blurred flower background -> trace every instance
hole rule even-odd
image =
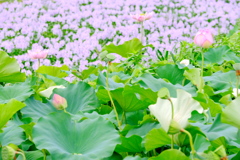
[[[240,16],[239,7],[240,9],[240,1],[234,0],[120,0],[118,1],[112,0],[23,0],[23,2],[3,3],[0,4],[0,48],[18,59],[20,65],[24,72],[30,73],[29,68],[37,69],[37,60],[32,59],[26,54],[28,50],[39,47],[48,50],[48,58],[40,60],[42,64],[59,66],[65,64],[72,68],[83,70],[88,65],[95,65],[103,62],[97,60],[98,54],[103,46],[112,42],[115,44],[120,44],[135,37],[140,38],[140,26],[138,22],[131,17],[131,15],[154,12],[153,17],[149,20],[144,22],[145,33],[146,37],[146,44],[154,44],[154,49],[149,48],[147,51],[151,59],[156,60],[156,51],[172,50],[174,46],[179,46],[179,41],[193,42],[193,38],[199,29],[205,28],[210,29],[213,34],[226,33],[232,28],[236,21]]]

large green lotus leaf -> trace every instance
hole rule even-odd
[[[171,140],[169,136],[162,128],[158,129],[155,128],[151,130],[151,131],[147,133],[145,140],[145,147],[147,151],[149,151],[162,146],[166,145],[171,144]]]
[[[21,73],[20,70],[19,64],[18,64],[16,59],[14,58],[10,58],[6,52],[0,51],[0,60],[1,58],[0,67],[0,82],[24,82],[26,78],[26,77],[25,73]]]
[[[108,51],[108,53],[116,53],[122,56],[123,57],[127,58],[133,55],[134,54],[138,53],[140,50],[146,47],[152,47],[152,45],[143,46],[140,40],[136,38],[132,38],[134,39],[127,41],[120,45],[115,45],[112,43],[108,45],[104,46],[105,47],[101,50],[105,51],[104,50]]]
[[[214,63],[221,64],[225,61],[229,61],[233,60],[237,63],[239,63],[240,61],[240,57],[236,56],[236,54],[235,53],[231,51],[229,47],[224,45],[225,46],[221,46],[217,48],[211,48],[206,52],[204,54],[204,63],[207,64]],[[200,55],[198,60],[200,64],[201,63],[201,59],[202,59]]]
[[[42,102],[35,99],[33,98],[35,97],[31,97],[29,98],[25,101],[26,107],[25,107],[21,110],[22,116],[22,118],[33,118],[31,119],[35,122],[37,122],[37,120],[41,117],[48,115],[48,114],[53,112],[57,112],[57,111],[50,102],[46,103],[42,103]]]
[[[125,87],[124,86],[124,84],[122,83],[117,83],[114,81],[112,80],[114,79],[109,78],[108,81],[109,85],[109,89],[112,90],[119,88]],[[101,73],[100,72],[97,80],[97,84],[98,86],[102,86],[106,88],[106,77]]]
[[[228,124],[222,123],[221,124],[221,119],[219,114],[218,114],[215,120],[212,124],[205,125],[200,123],[191,123],[191,125],[199,127],[202,131],[207,137],[207,138],[211,141],[223,136],[228,140],[233,140],[238,139],[238,134],[237,136],[238,129],[235,127]]]
[[[166,79],[173,84],[182,84],[182,82],[185,77],[183,76],[184,70],[185,69],[179,69],[177,65],[167,64],[166,65],[158,67],[156,70],[156,72],[160,78]]]
[[[234,126],[238,128],[239,130],[240,128],[240,107],[239,109],[240,101],[240,97],[238,97],[230,103],[223,111],[222,113],[221,120],[224,123],[226,123]]]
[[[122,137],[121,138],[122,143],[117,145],[115,149],[115,151],[120,153],[121,152],[142,152],[144,149],[142,145],[142,138],[136,135],[134,135],[128,138]]]
[[[132,157],[134,156],[128,156],[123,159],[125,160],[145,160],[149,159],[145,157],[146,158],[142,158],[138,156]]]
[[[33,141],[38,149],[47,149],[50,153],[52,159],[70,160],[98,160],[102,158],[111,156],[112,155],[116,145],[120,142],[120,137],[118,133],[115,129],[112,123],[100,117],[93,119],[87,119],[78,123],[76,121],[72,121],[70,115],[63,112],[61,113],[52,113],[44,117],[39,119],[38,123],[34,126],[33,131]]]
[[[75,114],[80,111],[89,111],[94,110],[99,106],[99,102],[94,89],[88,84],[84,82],[80,82],[76,84],[71,84],[66,87],[67,88],[61,89],[54,89],[53,92],[54,93],[58,94],[63,97],[67,100],[68,107],[65,109],[69,112],[73,114]]]
[[[177,96],[176,89],[181,89],[185,90],[191,94],[194,95],[196,94],[196,91],[193,85],[189,85],[183,86],[178,84],[174,85],[170,83],[168,83],[162,79],[158,79],[154,78],[151,74],[147,73],[144,73],[144,74],[137,78],[134,78],[132,82],[134,83],[138,83],[139,84],[143,87],[148,89],[149,87],[152,91],[157,92],[162,88],[167,88],[169,90],[170,94],[171,97],[175,97]]]
[[[216,90],[215,94],[224,92],[228,91],[230,87],[235,88],[236,82],[236,75],[235,71],[230,71],[225,73],[219,72],[217,72],[210,76],[208,76],[204,77],[205,82],[207,82],[207,84]]]
[[[117,102],[125,112],[131,112],[140,110],[148,107],[151,103],[147,102],[149,101],[144,99],[146,99],[146,97],[141,96],[135,88],[131,86],[126,85],[124,88],[120,88],[111,91],[112,98],[117,101]],[[156,98],[156,94],[153,94],[153,98],[155,96]],[[153,101],[152,103],[154,103]]]
[[[0,104],[0,130],[16,112],[25,106],[25,104],[21,102],[14,99],[13,99],[6,104]]]
[[[20,145],[24,140],[24,138],[23,129],[18,126],[17,124],[10,120],[5,128],[3,128],[3,133],[0,133],[0,144],[3,146],[5,146],[11,143],[16,145]]]
[[[166,150],[160,153],[162,154],[158,155],[160,156],[154,157],[149,158],[149,160],[190,160],[190,158],[189,158],[182,152],[178,150],[174,149],[169,149],[167,150]]]
[[[4,86],[0,86],[0,103],[8,103],[11,99],[15,99],[21,101],[23,101],[29,97],[34,93],[31,88],[31,86],[26,83],[16,83],[18,84],[14,84],[9,86],[2,87]]]
[[[69,75],[65,72],[70,70],[69,69],[68,66],[64,65],[62,67],[52,66],[40,66],[36,72],[40,73],[45,74],[56,77],[61,78],[68,76]]]

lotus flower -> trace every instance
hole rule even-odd
[[[188,59],[185,59],[181,61],[180,64],[185,64],[183,65],[188,66],[190,63]]]
[[[194,42],[195,44],[204,48],[209,48],[213,42],[214,41],[212,33],[211,34],[210,30],[206,29],[205,30],[201,30],[197,32],[196,36],[194,38]]]
[[[143,21],[151,19],[154,13],[152,12],[148,13],[135,15],[131,15],[131,17],[139,22],[143,22]]]
[[[28,54],[31,59],[43,59],[47,57],[48,51],[46,50],[42,50],[39,49],[35,50],[30,50],[29,49]]]
[[[67,102],[65,98],[57,94],[54,94],[53,97],[53,101],[52,102],[55,108],[59,110],[63,110],[63,109],[67,108]]]
[[[152,105],[149,106],[150,111],[157,119],[160,123],[163,129],[167,132],[169,132],[170,126],[174,124],[174,125],[179,127],[180,129],[184,129],[188,124],[188,120],[191,116],[191,112],[195,110],[196,110],[200,113],[204,112],[203,111],[203,109],[201,106],[198,101],[194,100],[191,95],[187,92],[183,90],[178,89],[177,92],[177,98],[171,98],[172,104],[173,102],[174,111],[174,115],[172,120],[172,113],[171,104],[169,100],[168,99],[164,99],[158,98],[156,104]]]

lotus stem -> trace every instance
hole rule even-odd
[[[116,117],[119,129],[122,130],[121,125],[121,123],[119,119],[118,113],[116,109],[116,107],[113,100],[110,92],[109,82],[108,78],[109,80],[109,75],[108,77],[109,73],[109,62],[107,65],[106,81],[107,92],[109,97],[114,110]]]
[[[26,159],[24,152],[22,150],[18,150],[20,151],[15,153],[18,154],[20,154],[22,156],[23,160],[27,160]]]
[[[239,90],[239,83],[240,77],[238,75],[237,77],[236,87],[237,89],[237,95],[236,95],[238,98]]]
[[[182,132],[183,132],[188,135],[190,143],[191,150],[192,154],[192,160],[194,160],[194,156],[196,153],[195,149],[194,148],[192,135],[190,134],[191,133],[184,129],[179,130]]]
[[[202,58],[201,72],[201,77],[203,81],[203,75],[204,63],[204,54],[205,53],[201,52]],[[205,82],[202,82],[200,85],[200,92],[204,91],[203,90],[204,84],[203,83]]]
[[[172,115],[171,119],[173,120],[174,116],[174,108],[171,98],[168,98],[169,102],[170,100],[171,106],[172,114],[171,117]],[[171,149],[175,148],[174,147],[174,135],[172,135],[171,142]]]
[[[143,41],[144,37],[144,29],[143,22],[141,22],[141,26],[140,31],[141,35],[141,39],[142,45],[143,43],[144,39]]]

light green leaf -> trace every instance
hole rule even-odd
[[[226,123],[234,126],[238,128],[239,130],[240,128],[240,110],[239,106],[240,102],[240,97],[238,97],[234,100],[224,109],[222,113],[221,120],[224,123]]]
[[[174,149],[170,149],[163,151],[159,156],[155,157],[148,158],[150,159],[148,160],[190,160],[190,158],[188,158],[185,154],[178,150]]]
[[[203,87],[204,82],[201,76],[201,72],[200,74],[201,70],[198,68],[192,68],[194,69],[185,70],[184,75],[187,79],[191,81],[193,85],[194,84],[198,89],[202,89],[200,88]]]
[[[182,84],[182,82],[185,77],[183,76],[184,70],[185,69],[179,69],[177,65],[167,64],[166,65],[158,67],[156,71],[156,72],[160,78],[166,79],[173,84]]]
[[[145,147],[147,151],[149,151],[162,146],[167,145],[171,143],[171,140],[169,136],[162,128],[158,129],[155,128],[151,130],[146,136],[145,143]]]
[[[194,147],[197,153],[198,152],[200,153],[206,151],[211,144],[206,138],[207,137],[202,136],[204,135],[197,134],[194,141]]]
[[[121,138],[122,143],[117,145],[115,151],[120,153],[121,152],[142,152],[144,149],[141,144],[142,142],[142,138],[140,136],[134,135],[128,138],[122,137]]]
[[[68,66],[64,65],[62,67],[52,66],[40,66],[36,72],[40,73],[45,74],[56,77],[61,78],[68,76],[68,74],[64,71],[69,71],[69,70]]]
[[[1,58],[0,67],[0,82],[24,82],[26,78],[26,76],[25,74],[20,72],[20,68],[18,63],[16,62],[18,61],[14,58],[10,58],[6,52],[0,51],[0,60]]]
[[[25,106],[25,104],[14,99],[13,99],[6,104],[0,104],[0,131],[1,129],[15,113],[19,110]]]
[[[150,47],[152,47],[152,45],[143,46],[140,40],[136,38],[133,39],[128,41],[127,41],[120,45],[115,45],[112,43],[108,45],[104,46],[105,47],[101,50],[105,50],[109,52],[107,53],[116,53],[120,55],[125,58],[127,58],[137,53],[142,49],[149,46]]]

